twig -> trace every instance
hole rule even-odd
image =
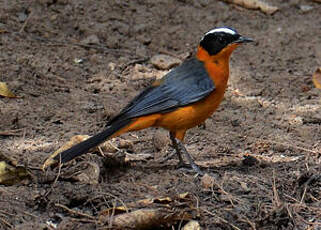
[[[179,223],[178,230],[181,230],[182,228],[182,224],[184,220],[185,214],[184,212],[183,215]]]
[[[279,207],[281,205],[281,201],[280,201],[278,193],[276,187],[275,176],[275,172],[273,169],[273,184],[272,184],[274,199],[272,199],[276,202],[276,206]]]
[[[1,222],[7,226],[11,229],[13,229],[13,226],[8,222],[6,220],[2,218],[0,218],[0,222]]]
[[[22,213],[29,216],[34,218],[39,219],[39,216],[37,216],[33,214],[26,211],[22,211]]]
[[[57,207],[59,207],[64,209],[71,214],[78,216],[81,216],[87,218],[91,220],[96,220],[96,218],[87,214],[83,213],[82,212],[73,210],[69,208],[64,205],[57,203],[54,205]]]
[[[23,32],[32,15],[33,13],[32,11],[28,16],[24,23],[19,31],[19,33]]]
[[[145,62],[149,60],[149,57],[147,57],[145,58],[137,59],[129,62],[124,65],[121,67],[121,71],[119,72],[123,73],[129,66],[132,66],[136,64],[140,64]]]
[[[219,183],[214,180],[213,179],[213,184],[217,186],[222,192],[225,196],[226,195],[232,206],[235,207],[234,203],[231,197],[233,197],[232,195],[224,190],[223,185],[220,185]],[[225,177],[224,175],[223,182],[224,184],[224,179]]]
[[[52,185],[52,187],[56,184],[60,176],[61,172],[62,163],[61,162],[61,155],[59,155],[59,165],[57,177],[55,179]]]
[[[17,216],[14,214],[12,214],[2,210],[0,210],[0,214],[1,213],[4,215],[15,217]]]
[[[88,219],[74,218],[69,218],[73,221],[75,221],[89,223],[93,223],[97,224],[97,220]]]
[[[19,136],[20,134],[21,133],[17,133],[23,129],[18,129],[16,130],[4,131],[0,131],[0,136]]]
[[[130,212],[129,211],[128,207],[127,206],[123,200],[112,194],[107,192],[104,192],[100,194],[104,197],[106,195],[107,195],[115,199],[116,200],[118,200],[125,209],[126,213]]]
[[[304,189],[302,196],[300,200],[300,203],[303,203],[306,193],[307,189],[307,186],[305,186]]]

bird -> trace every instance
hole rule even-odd
[[[204,174],[188,152],[183,143],[185,134],[187,130],[201,124],[215,112],[222,100],[227,87],[229,76],[229,62],[232,52],[240,45],[246,43],[253,42],[253,39],[240,35],[234,28],[228,27],[217,27],[204,34],[197,47],[196,54],[186,60],[166,74],[161,79],[157,80],[131,100],[120,112],[120,113],[107,122],[106,128],[101,132],[87,139],[60,153],[54,157],[55,162],[65,163],[81,155],[86,153],[92,148],[97,146],[107,140],[128,132],[136,131],[151,127],[161,127],[169,131],[169,135],[179,160],[179,165],[185,165],[183,158],[184,154],[191,168],[198,174]]]

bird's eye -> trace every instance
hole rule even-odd
[[[217,41],[222,44],[223,42],[224,44],[224,39],[222,37],[218,37]]]

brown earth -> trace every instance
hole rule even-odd
[[[14,99],[0,98],[0,131],[16,131],[15,135],[0,135],[0,154],[6,158],[8,163],[28,168],[32,177],[12,186],[0,185],[0,229],[54,229],[54,223],[61,229],[101,229],[109,227],[88,217],[96,217],[101,210],[146,198],[174,196],[188,191],[190,199],[187,212],[205,229],[321,229],[321,90],[315,89],[310,76],[321,63],[321,4],[306,0],[280,1],[268,1],[280,9],[272,16],[257,11],[245,9],[214,0],[187,1],[133,1],[43,0],[27,1],[5,0],[0,2],[0,81],[6,82],[20,98]],[[150,84],[154,78],[167,73],[150,65],[150,56],[161,53],[182,58],[194,52],[201,36],[211,28],[223,25],[234,27],[243,35],[254,38],[256,42],[239,48],[232,56],[229,88],[219,109],[203,126],[190,130],[185,140],[187,148],[205,172],[212,176],[215,182],[206,189],[192,172],[175,168],[176,158],[162,164],[157,161],[172,151],[165,131],[152,129],[125,135],[113,141],[118,147],[134,156],[138,154],[151,154],[155,159],[134,162],[110,169],[101,155],[89,154],[61,168],[61,176],[56,181],[58,169],[50,170],[45,175],[54,175],[54,179],[49,179],[38,169],[48,156],[76,134],[94,134],[103,129],[105,123],[142,89]],[[81,183],[62,176],[71,167],[77,167],[87,161],[98,163],[100,171],[98,184]],[[178,229],[187,222],[183,220],[160,225],[158,229]],[[180,205],[176,204],[170,208],[180,209]],[[68,211],[65,207],[72,209],[75,213]]]

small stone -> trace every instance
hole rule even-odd
[[[184,226],[182,229],[183,230],[199,230],[201,229],[200,225],[197,221],[193,220],[190,221],[185,225]]]
[[[167,55],[160,54],[153,56],[151,59],[151,63],[157,68],[163,70],[167,70],[171,68],[180,64],[181,62],[181,60],[180,59]]]
[[[214,178],[210,176],[210,175],[206,173],[201,179],[201,184],[204,189],[209,189],[213,187],[214,183]]]
[[[170,138],[168,136],[166,131],[164,130],[157,130],[154,135],[153,137],[153,141],[154,147],[156,151],[160,151],[166,147],[170,142]]]
[[[85,45],[92,44],[99,44],[100,42],[99,43],[99,38],[97,36],[93,34],[94,35],[90,35],[82,40],[80,43],[83,44],[87,44]]]
[[[74,60],[73,60],[75,64],[80,64],[84,62],[84,59],[80,58],[74,58]]]
[[[114,71],[116,67],[116,64],[112,62],[111,61],[108,65],[108,68],[111,70],[109,71]]]
[[[301,11],[305,13],[306,12],[310,11],[314,8],[312,6],[308,5],[300,5],[299,7]]]

